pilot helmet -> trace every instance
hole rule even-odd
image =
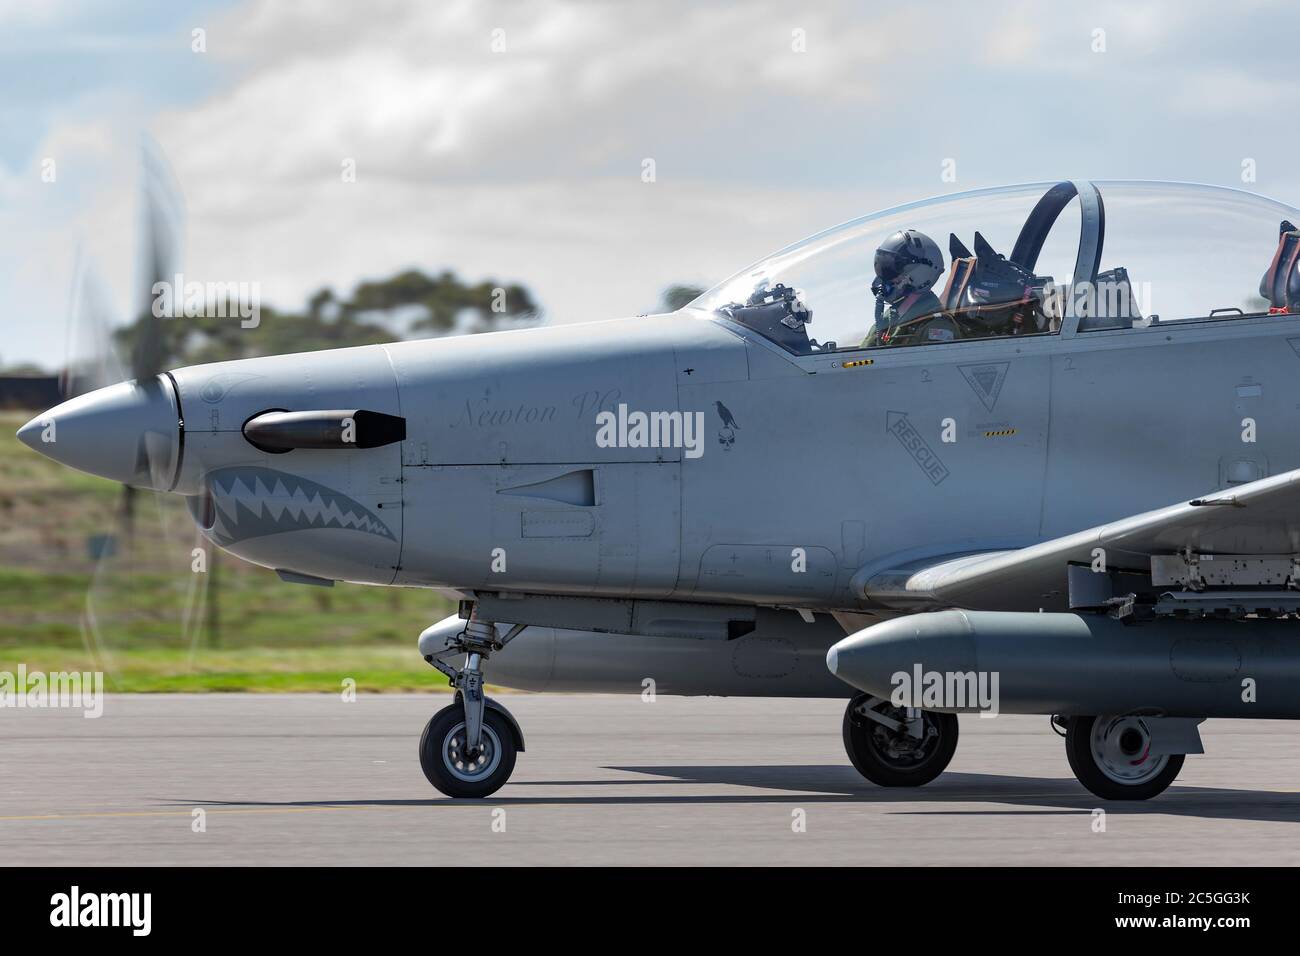
[[[894,304],[913,292],[929,289],[943,273],[944,261],[939,246],[929,237],[916,229],[908,229],[891,234],[877,250],[874,258],[875,280],[872,285],[873,293]]]

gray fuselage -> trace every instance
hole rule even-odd
[[[1300,404],[1300,317],[1277,316],[1182,322],[1135,328],[794,356],[746,329],[686,313],[221,363],[174,371],[186,436],[177,490],[193,495],[212,489],[215,542],[252,562],[322,578],[447,589],[627,597],[870,611],[853,578],[936,555],[1021,546],[1300,465],[1290,428]],[[266,454],[247,444],[242,424],[264,410],[359,406],[406,418],[406,440],[380,448]],[[700,435],[660,418],[656,429],[678,447],[639,445],[633,433],[611,448],[598,444],[598,414],[618,415],[678,413],[704,425]],[[1063,595],[1042,595],[1041,607],[1063,608]]]

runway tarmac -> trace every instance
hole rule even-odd
[[[527,738],[512,781],[485,802],[450,801],[430,788],[418,767],[417,740],[427,717],[451,700],[446,694],[362,696],[352,704],[330,695],[112,695],[100,720],[69,710],[0,710],[0,838],[6,864],[607,864],[1112,865],[1247,865],[1300,863],[1300,769],[1295,724],[1260,721],[1210,721],[1202,726],[1207,755],[1190,757],[1178,781],[1163,796],[1144,804],[1103,804],[1075,782],[1046,717],[962,718],[961,743],[949,771],[923,790],[883,790],[864,781],[849,765],[839,738],[843,704],[835,701],[657,698],[562,695],[502,695]],[[1105,806],[1105,832],[1095,832],[1093,809]],[[198,808],[207,829],[194,832]]]

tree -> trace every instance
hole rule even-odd
[[[690,284],[673,284],[663,289],[659,310],[663,312],[671,312],[682,308],[704,293],[705,289]]]
[[[224,316],[217,316],[214,302],[203,317],[166,319],[162,323],[164,368],[266,355],[338,348],[388,342],[395,337],[392,324],[375,320],[376,315],[413,307],[418,315],[407,327],[407,333],[416,337],[435,337],[459,331],[480,332],[536,321],[540,311],[529,290],[519,284],[500,284],[490,279],[469,286],[449,270],[432,277],[418,270],[406,270],[386,279],[362,281],[347,299],[340,299],[326,286],[310,296],[302,313],[261,306],[256,327],[243,327],[237,302],[225,302]],[[148,326],[143,317],[114,333],[121,354],[131,355],[138,337]]]
[[[311,296],[308,301],[308,307],[309,313],[313,318],[320,319],[323,315],[326,307],[335,302],[334,293],[329,287],[323,287]]]
[[[36,377],[47,376],[51,374],[39,365],[29,362],[23,362],[7,366],[0,360],[0,374],[19,377]]]

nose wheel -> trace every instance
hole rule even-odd
[[[1184,754],[1151,755],[1151,732],[1141,716],[1077,716],[1069,718],[1066,730],[1066,753],[1071,768],[1080,782],[1095,795],[1110,800],[1145,800],[1162,793],[1175,779],[1184,764]]]
[[[484,696],[483,665],[491,652],[499,650],[523,630],[525,625],[517,625],[499,640],[495,625],[480,621],[472,613],[463,630],[447,638],[445,650],[425,658],[431,665],[446,675],[456,691],[455,702],[436,713],[425,727],[420,742],[420,763],[425,776],[436,789],[452,798],[483,798],[495,792],[510,778],[515,765],[517,752],[524,750],[523,737],[517,723],[505,708]],[[450,659],[464,654],[464,666],[450,664]]]
[[[514,730],[501,712],[494,708],[484,708],[477,746],[470,746],[463,703],[457,702],[437,712],[426,726],[420,740],[420,763],[425,776],[436,789],[452,798],[483,798],[495,792],[510,778],[515,765],[517,749]]]
[[[944,771],[954,755],[958,739],[958,721],[956,715],[893,706],[888,700],[863,694],[850,701],[843,720],[843,737],[845,748],[853,765],[863,777],[882,787],[913,787],[927,784]]]

